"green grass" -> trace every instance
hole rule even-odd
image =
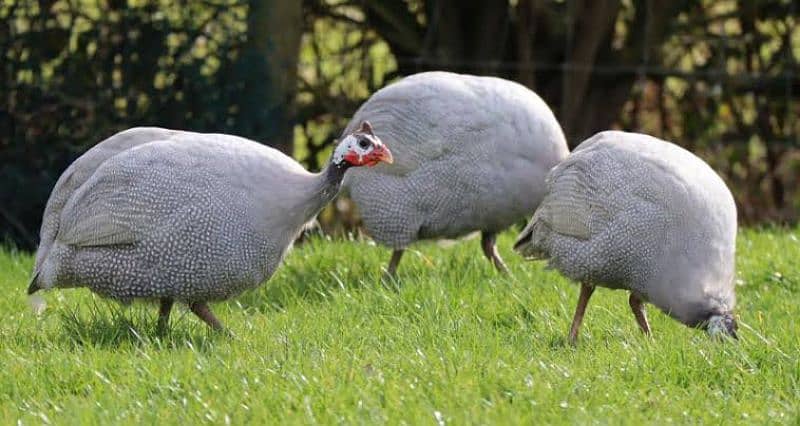
[[[0,313],[0,424],[53,422],[58,424],[281,423],[439,424],[490,423],[722,423],[800,423],[800,230],[743,231],[739,241],[738,283],[740,342],[713,342],[702,332],[684,326],[649,308],[654,335],[648,339],[638,331],[623,292],[599,289],[592,298],[577,349],[564,343],[577,295],[577,286],[537,263],[526,263],[510,252],[512,233],[504,234],[499,246],[512,271],[511,276],[498,276],[481,256],[475,238],[446,248],[432,243],[418,245],[402,260],[398,290],[380,285],[379,270],[388,261],[389,251],[365,242],[315,239],[295,249],[273,279],[258,289],[212,308],[235,335],[212,334],[184,308],[175,312],[170,333],[160,338],[155,329],[156,306],[140,304],[124,309],[83,289],[44,293],[50,306],[40,318],[29,311],[24,292],[32,262],[30,254],[0,250]]]

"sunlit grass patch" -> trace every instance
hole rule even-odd
[[[510,252],[512,232],[501,237],[500,249],[512,272],[506,276],[498,274],[481,255],[477,239],[446,246],[430,243],[415,245],[403,259],[396,284],[381,279],[390,251],[361,240],[329,240],[318,236],[293,250],[276,275],[266,285],[213,308],[232,334],[213,333],[182,306],[175,310],[167,333],[156,328],[157,306],[143,302],[124,307],[80,289],[44,293],[49,308],[38,318],[28,307],[25,292],[32,256],[11,250],[0,251],[0,306],[4,320],[0,325],[0,423],[186,423],[415,423],[647,423],[797,422],[800,415],[800,322],[800,232],[793,229],[744,230],[739,239],[737,283],[740,342],[712,342],[700,331],[686,328],[650,307],[653,338],[642,336],[630,314],[625,293],[599,289],[590,303],[578,348],[569,347],[565,339],[577,297],[577,286],[538,263],[526,263]]]

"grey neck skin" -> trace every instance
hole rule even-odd
[[[339,165],[330,160],[327,166],[319,173],[315,175],[314,184],[314,189],[311,194],[311,197],[307,204],[305,211],[306,215],[306,221],[310,220],[318,214],[328,203],[334,199],[339,192],[344,175],[350,164],[343,160]]]

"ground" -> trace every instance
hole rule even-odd
[[[577,349],[564,343],[579,288],[540,263],[524,262],[510,251],[513,232],[502,235],[499,245],[512,273],[499,276],[481,256],[476,238],[449,246],[426,243],[414,247],[400,265],[398,289],[381,285],[379,271],[389,258],[389,251],[367,242],[316,238],[290,252],[286,263],[270,282],[229,302],[212,306],[233,334],[212,333],[184,308],[175,311],[170,333],[161,336],[156,331],[156,306],[142,303],[125,308],[80,289],[43,293],[50,306],[39,318],[27,306],[25,291],[32,262],[32,255],[9,249],[0,252],[0,313],[0,424],[106,424],[265,423],[457,424],[474,423],[729,423],[800,423],[800,229],[743,230],[739,240],[737,286],[741,341],[713,342],[701,331],[687,328],[649,307],[653,335],[650,339],[639,333],[623,292],[599,289],[591,300]]]

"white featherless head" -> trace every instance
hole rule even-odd
[[[352,135],[348,135],[334,148],[333,161],[336,164],[341,164],[344,160],[346,155],[350,152],[353,147],[357,145],[357,138]]]
[[[393,163],[393,158],[391,152],[373,132],[369,123],[365,121],[357,131],[346,136],[335,148],[332,159],[333,163],[340,166],[346,163],[352,166],[373,166],[380,162]]]

